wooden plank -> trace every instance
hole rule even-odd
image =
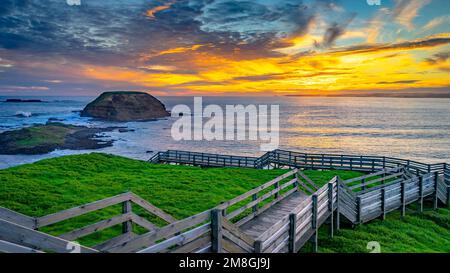
[[[400,186],[401,184],[401,204],[402,202],[401,215],[404,216],[405,216],[406,210],[406,206],[405,189],[405,183],[401,183]]]
[[[31,217],[25,215],[3,207],[0,207],[0,219],[1,219],[24,226],[33,229],[37,228],[36,227],[36,222],[35,218]]]
[[[226,238],[222,239],[223,247],[228,253],[246,253],[246,251],[235,244],[231,241]]]
[[[397,177],[403,175],[403,173],[396,173],[394,174],[380,178],[368,181],[367,181],[363,184],[359,184],[352,186],[348,187],[352,190],[365,186],[367,186],[383,181],[389,180],[389,179]]]
[[[273,233],[267,240],[263,241],[264,246],[263,251],[264,249],[264,252],[275,244],[276,244],[279,238],[285,236],[289,236],[289,215],[287,215],[287,223],[282,226]]]
[[[138,253],[156,253],[165,250],[174,245],[184,245],[188,243],[210,231],[210,224],[208,223],[203,225],[202,225],[191,230],[176,236],[167,239],[159,243],[146,248],[142,250],[138,251]]]
[[[225,202],[217,207],[219,209],[225,209],[257,193],[267,188],[284,179],[294,174],[297,172],[297,168],[293,170],[288,172],[266,183],[247,192],[237,197]]]
[[[0,240],[2,240],[32,248],[46,251],[48,250],[56,252],[70,253],[74,249],[68,247],[74,244],[63,239],[38,231],[3,220],[0,220]],[[81,245],[79,249],[81,253],[93,253],[98,251]]]
[[[215,209],[211,211],[211,249],[213,253],[221,253],[222,251],[222,211],[218,209]]]
[[[0,241],[0,253],[44,253],[44,252],[28,247],[23,246],[9,242],[1,240]]]
[[[320,188],[307,176],[301,171],[299,169],[298,174],[304,179],[317,191]]]
[[[130,193],[131,199],[131,201],[145,209],[152,214],[157,216],[159,217],[168,223],[173,223],[177,221],[177,219],[155,206],[149,202],[145,200],[133,193]]]
[[[288,249],[289,253],[294,253],[296,248],[295,247],[296,224],[296,215],[295,213],[291,213],[289,216],[289,238]]]
[[[250,202],[239,208],[233,211],[226,216],[227,219],[232,219],[242,213],[246,210],[250,208],[255,206],[261,202],[276,194],[287,187],[295,183],[296,183],[296,179],[293,179],[274,189],[260,197],[255,200]],[[280,197],[279,196],[275,199],[279,199]]]
[[[334,192],[334,184],[331,182],[329,182],[328,185],[328,209],[330,213],[331,211],[330,220],[329,233],[329,237],[332,239],[334,236],[334,204],[333,200]]]
[[[223,238],[226,239],[227,239],[231,242],[236,245],[243,250],[244,253],[252,253],[254,252],[253,245],[249,245],[245,242],[239,238],[229,231],[225,229],[222,230],[223,234]]]
[[[130,233],[122,234],[111,239],[96,245],[93,248],[100,251],[105,252],[106,250],[106,252],[111,248],[128,241],[136,237],[137,235],[131,232]]]
[[[294,188],[282,194],[278,199],[274,200],[269,203],[266,204],[262,207],[258,209],[257,213],[252,213],[239,221],[235,224],[239,227],[250,221],[252,219],[259,215],[263,214],[264,212],[268,210],[275,205],[279,203],[289,197],[296,192],[298,192],[296,188]]]
[[[211,243],[211,234],[212,233],[208,232],[196,239],[184,245],[182,245],[176,248],[169,251],[171,253],[189,253],[196,252],[201,249],[206,247],[210,247]]]
[[[313,245],[313,252],[316,253],[318,252],[318,222],[317,224],[318,218],[317,197],[317,195],[313,195],[312,198],[313,203],[312,204],[312,215],[313,213],[311,224],[314,231],[314,236],[312,241]]]
[[[365,179],[381,175],[383,174],[396,172],[402,168],[403,167],[396,167],[398,168],[385,169],[377,172],[362,176],[346,180],[343,181],[343,183],[347,184]]]
[[[131,201],[126,201],[122,203],[122,213],[125,214],[132,213],[132,206]],[[125,233],[132,232],[132,222],[133,221],[129,220],[122,223],[122,233]]]
[[[158,229],[158,227],[146,219],[140,216],[133,213],[131,215],[131,220],[138,225],[148,230],[148,231],[152,231]]]
[[[230,232],[235,236],[249,245],[252,246],[254,245],[255,240],[246,234],[235,225],[225,219],[223,219],[222,222],[223,227]]]
[[[109,252],[128,252],[137,251],[148,246],[161,239],[197,225],[210,219],[211,210],[207,210],[198,214],[176,222],[168,225],[158,230],[149,232],[138,236],[127,242],[125,242],[117,246],[110,249]]]
[[[68,219],[88,213],[94,211],[130,200],[130,193],[123,193],[123,194],[97,201],[83,205],[69,209],[58,212],[52,214],[37,218],[37,228],[49,225]]]
[[[386,216],[386,198],[385,189],[383,189],[385,188],[381,189],[381,204],[382,216],[382,220],[385,220]]]
[[[131,220],[132,218],[131,213],[128,213],[120,215],[95,223],[75,230],[61,235],[59,236],[58,237],[71,241],[81,237],[87,236],[88,235],[105,229],[114,226]]]

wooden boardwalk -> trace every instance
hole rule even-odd
[[[177,151],[160,152],[149,161],[155,163],[184,164],[208,167],[287,168],[286,173],[217,206],[187,218],[178,220],[135,194],[130,192],[40,217],[31,217],[0,207],[0,252],[72,252],[73,240],[118,225],[122,225],[122,234],[91,248],[80,245],[78,251],[89,253],[95,252],[182,253],[268,253],[297,252],[308,242],[312,243],[315,252],[318,248],[318,228],[327,223],[332,239],[335,230],[339,230],[341,220],[354,225],[362,224],[377,218],[385,218],[386,214],[398,209],[405,215],[408,204],[417,203],[418,210],[423,211],[425,200],[431,201],[435,209],[440,204],[450,205],[450,164],[429,164],[393,158],[368,156],[328,155],[314,155],[278,150],[268,153],[259,158],[196,153]],[[57,236],[40,232],[40,228],[111,206],[122,204],[122,214]],[[330,169],[357,170],[367,172],[362,176],[346,180],[335,177],[319,188],[301,169]],[[168,224],[162,228],[136,214],[132,208],[133,203]],[[131,224],[137,224],[148,231],[142,234],[134,234]]]
[[[300,205],[303,201],[307,199],[308,195],[299,191],[292,194],[262,213],[240,227],[241,230],[245,233],[256,239],[263,233],[279,221],[293,212],[296,207]]]

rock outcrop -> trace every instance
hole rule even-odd
[[[98,149],[112,146],[113,140],[101,140],[97,135],[104,132],[109,132],[118,129],[124,129],[124,127],[90,128],[83,126],[77,126],[52,122],[42,125],[36,125],[16,130],[0,133],[0,154],[6,154],[10,155],[23,154],[31,155],[48,153],[58,149],[84,150],[87,149]]]
[[[171,116],[165,108],[164,104],[154,97],[144,92],[133,92],[119,91],[117,92],[106,92],[87,105],[81,113],[81,116],[90,117],[113,121],[120,121],[124,122],[129,121],[142,121]]]

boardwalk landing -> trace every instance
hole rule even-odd
[[[302,192],[295,192],[283,200],[268,209],[248,222],[239,227],[241,230],[255,239],[259,237],[265,231],[283,218],[290,214],[300,203],[307,199],[308,196]]]

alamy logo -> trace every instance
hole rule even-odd
[[[375,241],[370,241],[372,242],[368,242],[367,247],[367,248],[369,251],[369,253],[381,253],[381,246],[379,242]]]
[[[179,117],[172,125],[171,132],[172,137],[175,141],[188,140],[202,141],[225,140],[231,141],[235,140],[240,141],[246,140],[260,141],[260,151],[270,151],[278,148],[279,142],[279,105],[270,105],[270,113],[268,105],[226,105],[224,110],[221,106],[212,104],[204,107],[202,97],[195,97],[193,112],[188,105],[177,105],[171,109],[171,113],[172,117]]]
[[[66,0],[66,3],[71,6],[80,6],[81,4],[81,0]]]

